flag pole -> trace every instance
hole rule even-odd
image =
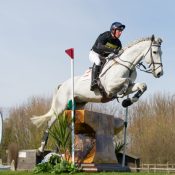
[[[74,102],[74,59],[71,59],[71,72],[72,86],[72,109],[71,113],[72,119],[72,161],[73,165],[75,161],[74,154],[75,156],[74,147],[74,136],[75,138],[74,133],[74,120],[75,110],[74,105],[75,107]]]
[[[75,154],[74,147],[76,146],[74,146],[75,130],[74,132],[75,128],[74,130],[75,115],[75,109],[74,94],[74,48],[71,48],[64,51],[70,56],[71,60],[71,78],[72,92],[71,91],[72,96],[71,98],[72,104],[71,111],[72,125],[71,123],[72,130],[71,134],[72,138],[71,136],[72,142],[72,162],[74,165],[75,161]]]

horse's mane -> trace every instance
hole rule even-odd
[[[134,41],[133,41],[125,46],[123,49],[124,52],[125,50],[140,42],[145,41],[151,40],[151,37],[147,37],[145,38],[138,39]]]

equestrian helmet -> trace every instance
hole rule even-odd
[[[117,29],[124,30],[125,29],[125,25],[121,24],[123,23],[117,22],[113,22],[115,23],[112,23],[110,30],[110,32],[114,34]]]

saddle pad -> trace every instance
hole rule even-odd
[[[92,69],[87,69],[89,70],[86,70],[84,74],[80,77],[80,80],[83,81],[87,80],[91,78],[91,75]]]

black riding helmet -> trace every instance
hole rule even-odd
[[[112,23],[110,30],[111,33],[114,34],[116,33],[114,32],[118,29],[123,30],[125,29],[125,25],[121,24],[123,23],[117,22],[113,22],[115,23]]]

